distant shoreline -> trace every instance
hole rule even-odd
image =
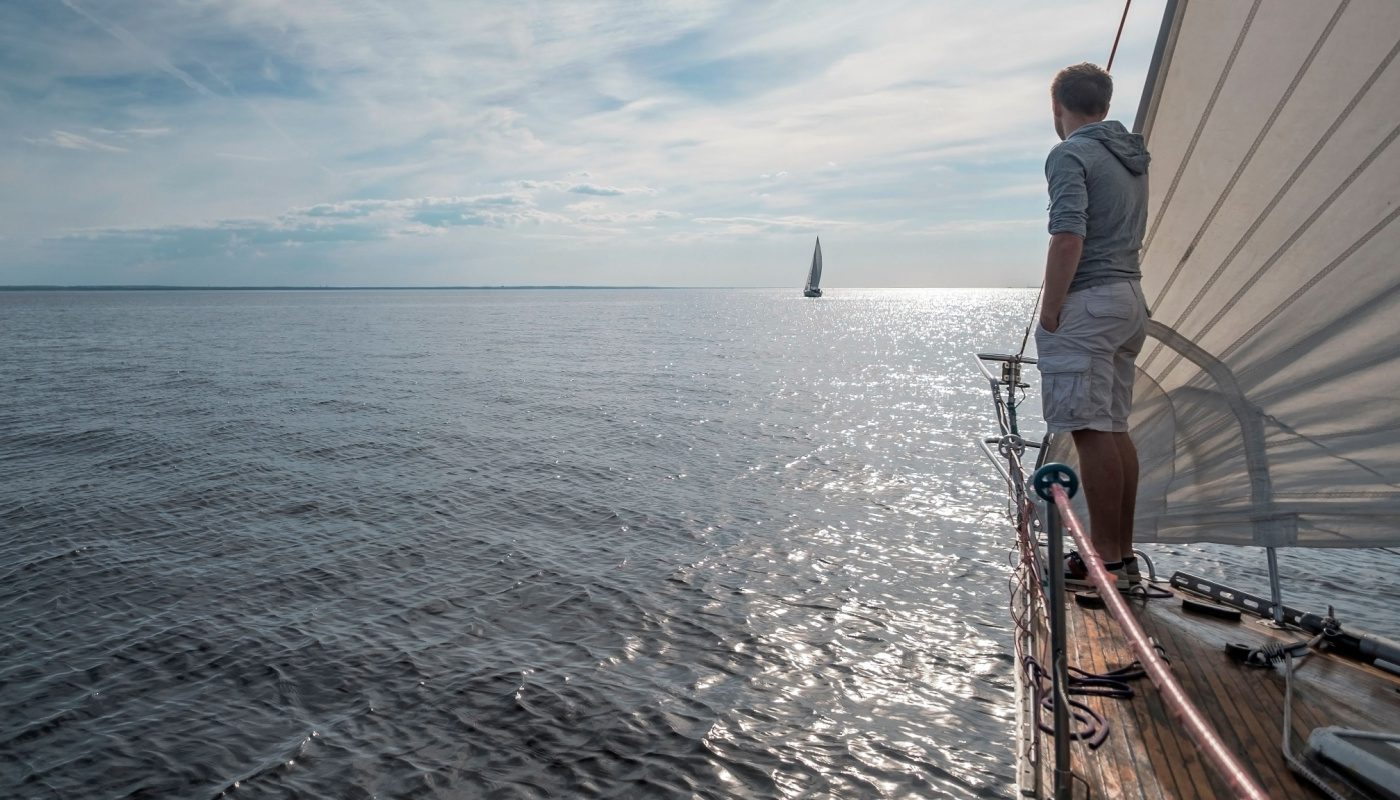
[[[685,290],[706,289],[723,290],[746,289],[764,290],[769,289],[792,289],[786,286],[748,287],[718,286],[595,285],[506,285],[462,286],[189,286],[167,285],[12,285],[0,287],[0,292],[73,291],[423,291],[428,290],[475,291],[522,290]],[[995,286],[991,287],[841,287],[836,291],[854,291],[877,288],[908,289],[1035,289],[1035,286]]]
[[[190,286],[168,285],[16,285],[12,286],[0,286],[0,291],[258,291],[391,291],[434,290],[532,290],[637,289],[733,288],[729,287],[694,287],[583,285],[502,285],[480,286]],[[758,288],[781,288],[777,287],[753,287]]]

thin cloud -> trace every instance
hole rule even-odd
[[[147,44],[121,25],[92,13],[72,0],[60,0],[63,4],[118,40],[139,53],[159,70],[176,79],[206,98],[219,98],[224,97],[185,70],[177,66],[167,57]],[[259,120],[288,144],[305,154],[303,146],[258,105],[240,96],[234,85],[203,61],[192,59],[206,72],[225,88],[228,96],[242,100]]]
[[[144,43],[124,27],[92,13],[80,6],[72,0],[62,0],[63,4],[118,40],[147,57],[158,69],[175,78],[198,93],[208,97],[217,97],[218,95],[188,73],[173,64],[165,57]]]
[[[567,191],[571,193],[592,195],[599,196],[620,196],[628,193],[627,190],[615,187],[607,186],[599,186],[591,184],[579,184],[568,187]]]
[[[429,235],[447,228],[463,226],[504,228],[548,222],[567,223],[568,218],[538,209],[527,195],[489,195],[470,197],[434,197],[362,200],[320,204],[291,210],[270,219],[226,219],[198,225],[180,225],[149,227],[112,227],[69,232],[55,238],[67,241],[177,243],[187,247],[213,246],[351,242]]]
[[[86,151],[118,153],[128,153],[128,149],[100,142],[71,132],[55,129],[50,132],[49,136],[42,138],[25,138],[28,143],[43,146],[51,146],[63,149]]]
[[[150,128],[136,128],[114,129],[94,127],[89,129],[92,134],[125,139],[145,139],[163,137],[171,134],[172,130],[168,127]]]
[[[697,218],[693,221],[698,224],[720,226],[725,232],[735,234],[784,233],[813,233],[829,230],[857,227],[871,229],[878,226],[846,221],[813,219],[799,216],[771,217],[726,217],[722,218],[706,217]],[[890,223],[885,223],[877,227],[887,227]]]
[[[647,223],[681,219],[683,215],[673,211],[654,209],[626,212],[581,215],[576,220],[581,223],[618,225],[616,224]]]
[[[528,180],[515,181],[516,186],[528,189],[542,189],[574,194],[588,195],[598,197],[618,197],[628,195],[644,195],[653,196],[659,193],[657,189],[645,186],[627,187],[622,187],[589,183],[574,183],[557,180],[550,181]]]
[[[213,155],[219,158],[242,161],[259,162],[263,163],[277,161],[278,159],[272,157],[256,155],[224,152],[216,152]]]
[[[920,233],[936,235],[959,234],[986,234],[999,232],[1042,228],[1047,224],[1044,218],[1022,218],[1020,219],[971,219],[944,221],[930,225],[919,230]]]

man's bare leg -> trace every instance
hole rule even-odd
[[[1111,563],[1122,559],[1121,543],[1124,538],[1120,532],[1123,516],[1122,506],[1125,488],[1123,459],[1115,433],[1085,429],[1074,431],[1073,437],[1079,458],[1081,482],[1086,495],[1090,520],[1090,539],[1103,561]],[[1134,474],[1134,496],[1136,491],[1136,474]]]
[[[1128,432],[1113,433],[1119,456],[1122,473],[1121,513],[1118,534],[1119,551],[1124,558],[1133,556],[1134,518],[1139,476],[1139,463],[1136,448]]]

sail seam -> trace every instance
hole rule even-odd
[[[1228,358],[1248,340],[1253,337],[1278,314],[1290,306],[1365,245],[1374,237],[1400,217],[1400,205],[1384,218],[1331,262],[1261,319],[1221,353],[1221,358]]]
[[[1241,299],[1278,260],[1283,257],[1296,241],[1309,231],[1312,226],[1332,205],[1336,200],[1394,141],[1400,134],[1400,126],[1396,126],[1390,133],[1367,157],[1318,207],[1250,277],[1216,313],[1192,338],[1198,340],[1205,336]],[[1163,375],[1169,374],[1182,359],[1179,353],[1162,371]],[[1392,212],[1368,237],[1394,217],[1396,212]]]
[[[1142,250],[1146,253],[1175,192],[1217,102],[1262,1],[1255,0],[1204,110],[1194,133],[1162,202],[1159,212],[1144,242]]]
[[[1248,243],[1256,232],[1318,155],[1338,129],[1347,121],[1352,113],[1384,73],[1400,51],[1400,43],[1398,41],[1334,121],[1322,135],[1265,207],[1257,216],[1216,270],[1210,282],[1214,283],[1216,277],[1223,273]],[[1142,369],[1150,366],[1162,350],[1160,342],[1142,361]],[[1177,325],[1181,323],[1184,314],[1177,318]],[[1158,293],[1159,299],[1165,293]]]
[[[1308,499],[1312,500],[1333,498],[1344,499],[1394,499],[1400,496],[1396,491],[1373,491],[1357,490],[1355,491],[1319,491],[1315,492],[1295,491],[1284,491],[1276,492],[1274,496],[1276,500],[1294,498]]]
[[[1254,157],[1257,151],[1288,103],[1318,54],[1328,39],[1351,0],[1342,0],[1328,23],[1253,142],[1229,181],[1184,251],[1177,265],[1157,295],[1159,299],[1167,295],[1177,279],[1182,273],[1186,264]],[[1210,285],[1219,274],[1219,269],[1209,283],[1201,289],[1186,310],[1177,320],[1184,319],[1207,292]]]

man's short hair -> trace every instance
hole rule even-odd
[[[1063,107],[1077,114],[1093,117],[1106,115],[1112,98],[1113,86],[1111,76],[1097,65],[1085,62],[1065,68],[1056,75],[1051,86],[1052,97]]]

